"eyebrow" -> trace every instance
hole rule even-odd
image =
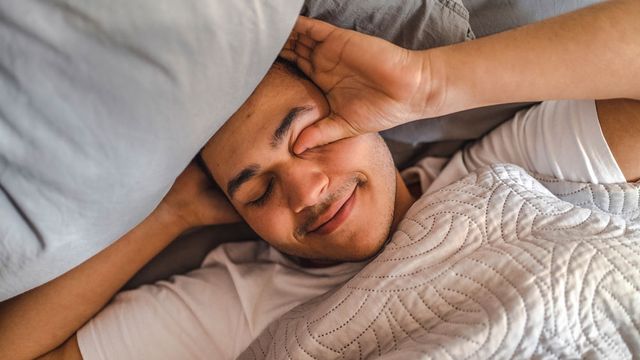
[[[229,181],[227,185],[227,192],[232,199],[235,193],[236,193],[240,186],[248,181],[256,175],[260,169],[260,166],[256,164],[252,164],[245,168]]]
[[[302,107],[295,107],[291,109],[288,113],[282,120],[280,124],[272,136],[271,143],[271,147],[274,148],[278,147],[281,144],[285,134],[287,133],[294,121],[299,115],[312,109],[312,107],[308,106],[304,106]]]

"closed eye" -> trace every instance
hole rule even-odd
[[[261,196],[255,200],[249,202],[248,205],[256,207],[260,207],[264,205],[269,199],[273,191],[274,185],[274,180],[275,179],[271,178],[264,193]]]

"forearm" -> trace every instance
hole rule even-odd
[[[102,308],[121,287],[146,263],[173,240],[185,228],[167,212],[157,210],[142,223],[106,249],[71,271],[48,283],[10,300],[0,304],[0,359],[30,359],[41,355],[59,346]]]
[[[460,44],[426,51],[421,54],[429,61],[431,79],[434,83],[430,101],[437,102],[438,115],[494,104],[553,99],[583,99],[640,98],[640,11],[640,0],[621,0],[608,2],[548,20],[484,38]]]

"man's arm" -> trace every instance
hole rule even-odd
[[[45,358],[80,358],[74,333],[102,308],[123,285],[145,264],[187,228],[198,225],[238,221],[236,213],[221,194],[210,194],[205,177],[194,165],[190,165],[177,180],[169,193],[154,212],[135,228],[101,252],[74,269],[48,283],[0,304],[0,359],[32,359],[47,354]]]
[[[169,214],[160,210],[153,213],[139,225],[112,245],[71,271],[48,283],[3,303],[0,309],[0,358],[15,359],[29,359],[40,356],[63,343],[106,304],[111,298],[140,268],[165,247],[185,229]]]
[[[454,45],[419,51],[409,51],[378,38],[339,28],[321,21],[301,17],[280,55],[294,62],[324,91],[332,110],[329,116],[306,128],[299,136],[293,149],[296,153],[343,138],[387,129],[411,121],[494,104],[559,99],[601,99],[624,98],[640,99],[640,21],[640,0],[614,0],[506,32]]]
[[[506,103],[555,99],[604,99],[623,98],[640,99],[640,1],[634,0],[609,1],[537,23],[472,41],[422,52],[429,53],[428,65],[439,90],[430,95],[437,102],[427,105],[427,111],[433,111],[434,105],[438,115],[483,106]]]
[[[76,335],[75,334],[64,343],[64,344],[39,358],[37,360],[83,360],[82,355],[80,351]]]
[[[615,99],[611,100],[602,100],[596,101],[596,107],[601,128],[606,141],[620,169],[628,182],[633,182],[640,180],[640,163],[637,158],[640,153],[640,101],[627,99]]]

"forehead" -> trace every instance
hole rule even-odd
[[[291,110],[297,107],[308,107],[312,109],[305,115],[306,119],[317,118],[327,111],[328,106],[321,92],[309,81],[294,75],[279,65],[275,65],[269,72],[249,98],[242,106],[224,125],[207,144],[203,152],[204,158],[219,183],[225,182],[238,171],[246,166],[257,163],[269,155],[273,133]]]

